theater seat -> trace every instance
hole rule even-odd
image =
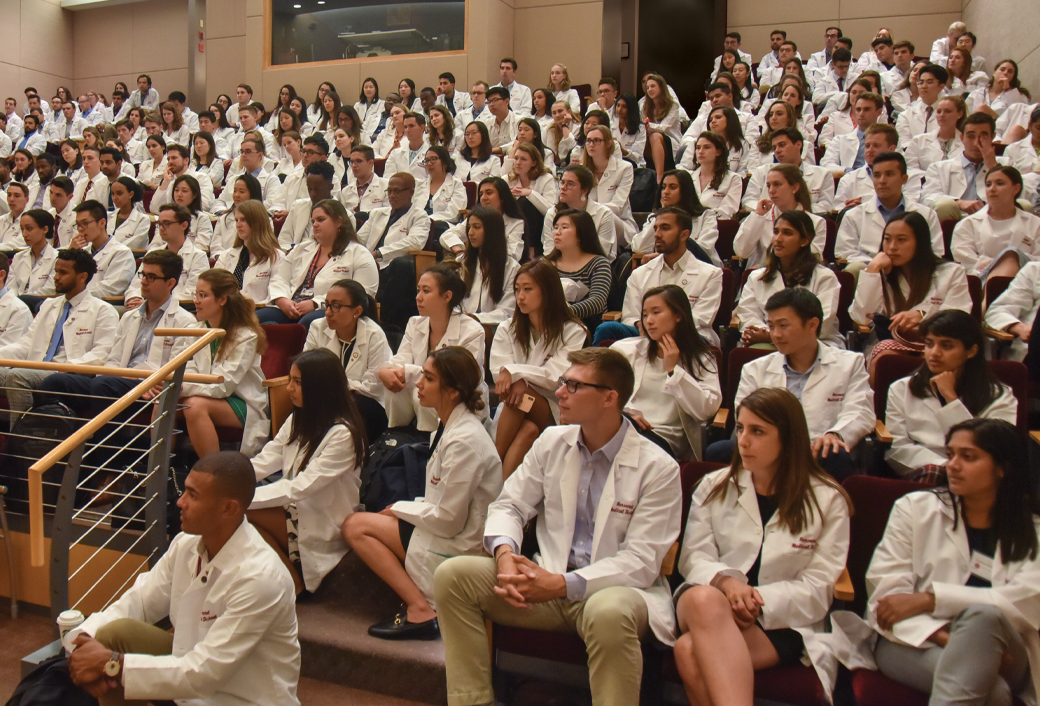
[[[797,706],[829,706],[822,684],[813,668],[801,665],[781,666],[755,672],[754,697],[758,699]],[[672,652],[665,653],[662,665],[662,678],[666,681],[681,686],[681,681]]]
[[[929,695],[895,681],[876,671],[861,669],[852,671],[851,685],[857,706],[927,706],[929,699]],[[1013,706],[1023,706],[1023,702],[1017,698],[1013,698]]]
[[[307,329],[300,324],[292,323],[290,324],[264,324],[262,327],[267,337],[267,348],[261,357],[261,367],[266,378],[270,379],[288,375],[291,360],[302,351],[306,341]]]

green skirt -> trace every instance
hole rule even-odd
[[[233,394],[226,399],[237,417],[244,429],[247,412],[247,406],[243,399],[236,394]]]

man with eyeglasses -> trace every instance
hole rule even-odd
[[[560,424],[544,431],[488,510],[483,546],[493,557],[457,557],[446,560],[435,572],[434,587],[439,625],[445,648],[448,701],[459,706],[495,703],[484,619],[505,625],[579,634],[587,645],[592,702],[598,706],[638,704],[643,664],[641,642],[650,630],[663,643],[673,645],[676,626],[668,584],[660,574],[662,562],[679,533],[681,522],[681,490],[678,465],[622,415],[634,386],[634,373],[624,356],[611,349],[589,348],[568,354],[570,365],[556,392],[560,405]],[[536,531],[540,552],[538,564],[520,554],[525,523],[537,517]]]
[[[388,154],[384,168],[384,174],[394,174],[400,172],[409,172],[418,182],[426,179],[426,173],[424,165],[425,156],[428,146],[425,128],[426,120],[424,115],[417,113],[407,113],[403,120],[405,141]]]
[[[135,309],[126,311],[118,323],[113,346],[106,362],[107,367],[131,368],[152,371],[157,370],[188,346],[189,339],[182,337],[154,337],[154,330],[168,328],[188,328],[196,323],[195,317],[183,309],[171,295],[180,277],[183,264],[179,255],[166,250],[153,250],[145,255],[142,263],[141,292],[144,303]],[[141,379],[61,373],[48,376],[40,386],[40,391],[62,395],[61,400],[81,416],[96,416],[118,399],[138,385]],[[134,416],[143,402],[156,396],[152,389],[119,416],[116,421]]]
[[[413,204],[412,200],[415,192],[415,179],[409,172],[398,172],[389,178],[386,190],[388,205],[371,210],[368,219],[358,232],[358,238],[373,254],[380,269],[384,269],[395,259],[408,254],[412,250],[422,249],[429,235],[430,219],[421,206]]]
[[[96,126],[104,122],[104,114],[103,110],[96,110],[95,107],[98,101],[96,94],[89,92],[78,97],[78,101],[81,113],[81,117],[91,125]]]
[[[329,146],[322,135],[312,135],[304,139],[301,154],[301,166],[288,174],[283,182],[285,210],[272,214],[276,218],[280,217],[287,218],[292,211],[295,203],[299,200],[308,198],[307,169],[313,164],[320,162],[327,162],[329,154]]]
[[[58,296],[44,299],[37,315],[27,331],[16,341],[0,347],[0,358],[17,360],[65,363],[76,365],[104,365],[114,344],[118,317],[113,307],[90,294],[87,289],[96,269],[96,263],[88,252],[76,249],[62,249],[57,254],[53,275],[54,289]],[[47,371],[6,368],[0,368],[0,387],[6,387],[8,400],[12,413],[12,425],[33,403],[32,390],[37,388],[51,373]]]
[[[366,145],[357,145],[352,148],[350,156],[350,166],[354,179],[341,190],[339,198],[350,213],[366,217],[370,212],[387,204],[387,191],[388,180],[375,174],[374,169],[375,154],[372,148]]]
[[[182,270],[172,296],[179,301],[186,302],[193,300],[199,275],[210,267],[207,254],[195,247],[187,237],[192,218],[190,213],[185,207],[178,204],[166,204],[161,207],[157,222],[157,230],[164,245],[163,249],[180,256],[183,264]],[[140,306],[144,300],[142,281],[144,277],[143,262],[126,294],[124,303],[127,309],[134,309]]]
[[[211,179],[205,171],[191,171],[190,153],[187,147],[174,143],[168,143],[166,155],[167,168],[154,194],[149,208],[150,212],[157,214],[159,206],[173,201],[173,186],[176,179],[185,174],[189,175],[195,179],[200,188],[202,211],[208,211],[212,208],[214,199],[214,191]],[[110,161],[116,159],[109,152],[119,152],[111,148],[106,148],[101,151],[102,165],[103,172],[106,159]],[[114,177],[110,176],[112,182],[120,177],[120,171],[115,171]],[[109,171],[113,171],[113,167],[110,163]],[[109,208],[114,211],[114,204]],[[109,194],[105,194],[106,202]]]
[[[806,71],[812,70],[818,72],[823,72],[831,61],[833,53],[837,45],[838,40],[844,36],[840,27],[832,26],[825,29],[825,42],[824,49],[818,52],[811,54],[806,66]],[[786,33],[781,41],[786,38]],[[772,41],[773,35],[770,36]]]
[[[519,120],[520,116],[510,109],[509,93],[505,88],[498,86],[488,90],[488,107],[491,114],[483,120],[488,128],[493,154],[506,154],[517,138]]]
[[[491,88],[501,87],[506,90],[506,96],[510,109],[523,117],[531,115],[533,103],[531,89],[527,86],[518,83],[515,79],[515,73],[518,67],[517,62],[512,57],[505,57],[500,62],[500,83]],[[487,98],[490,102],[490,91]]]
[[[938,102],[943,97],[949,77],[947,70],[941,66],[930,64],[920,69],[917,83],[919,98],[912,103],[909,108],[900,113],[896,123],[900,147],[904,152],[914,136],[937,130],[939,126],[935,114]]]
[[[252,175],[260,182],[264,205],[271,214],[285,209],[285,191],[284,187],[275,174],[264,169],[265,146],[262,141],[252,138],[247,138],[241,142],[240,158],[241,170],[238,175],[245,173]],[[220,197],[213,207],[215,214],[219,215],[228,211],[233,206],[233,199],[234,183],[237,179],[237,175],[233,178],[229,176],[229,180]],[[243,111],[242,116],[250,115],[248,111]]]
[[[480,120],[485,122],[490,116],[490,112],[487,106],[487,94],[489,87],[487,83],[483,81],[477,81],[472,87],[469,95],[472,105],[467,108],[460,110],[456,116],[455,123],[464,127],[475,120]]]
[[[97,200],[87,200],[74,209],[77,234],[73,237],[70,247],[87,250],[94,258],[97,268],[87,289],[90,293],[99,298],[123,296],[134,276],[136,264],[132,251],[126,246],[110,238],[107,231],[108,210]]]

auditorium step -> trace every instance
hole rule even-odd
[[[357,689],[427,704],[446,704],[446,691],[443,645],[441,641],[385,641],[370,637],[367,632],[370,625],[393,614],[401,603],[392,591],[351,552],[325,579],[316,594],[298,603],[297,610],[302,657],[302,676],[351,687]]]

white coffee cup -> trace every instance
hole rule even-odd
[[[66,639],[68,634],[75,628],[84,622],[84,616],[79,610],[66,610],[59,614],[56,622],[59,628],[61,642],[67,653],[71,653],[76,647]]]

